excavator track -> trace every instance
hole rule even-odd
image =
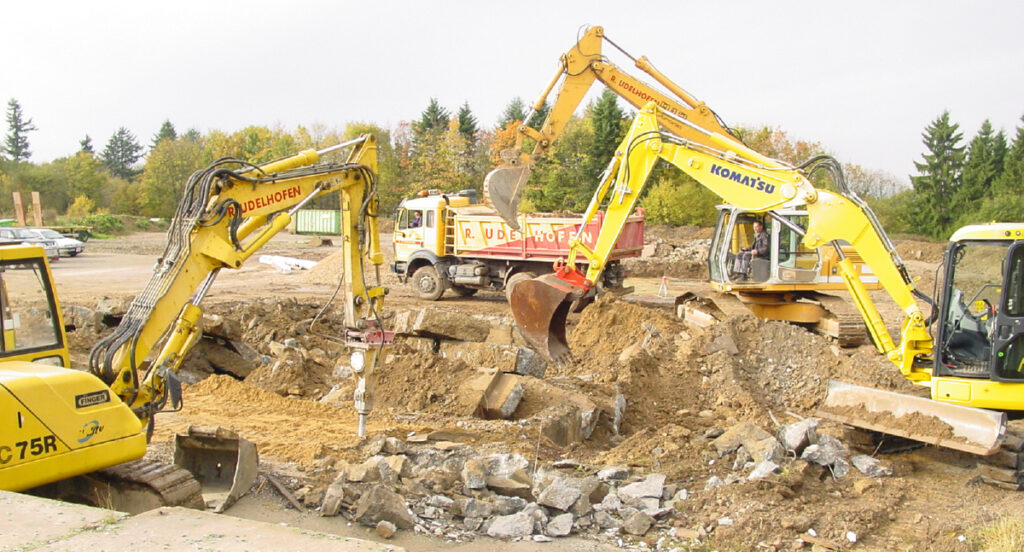
[[[1001,446],[993,455],[978,457],[978,463],[977,468],[981,481],[1005,489],[1017,491],[1024,490],[1024,436],[1024,425],[1013,424],[1017,427],[1008,427]]]
[[[140,459],[47,485],[38,489],[34,494],[56,499],[86,504],[134,514],[164,506],[178,506],[196,509],[205,509],[200,483],[185,469],[172,465]]]
[[[862,317],[851,304],[839,297],[820,293],[813,293],[813,300],[817,301],[828,313],[826,319],[813,326],[816,331],[834,338],[839,346],[844,348],[860,346],[868,341],[868,333]]]
[[[825,313],[823,318],[817,322],[796,322],[816,332],[834,339],[840,347],[856,347],[868,342],[868,334],[862,318],[855,308],[840,297],[814,292],[802,292],[799,297],[791,296],[785,301],[779,300],[759,304],[755,294],[747,292],[743,299],[729,293],[696,294],[691,292],[676,298],[677,315],[698,325],[706,326],[730,317],[751,314],[764,318],[785,321],[790,321],[770,314],[769,306],[776,305],[805,305],[814,313]]]

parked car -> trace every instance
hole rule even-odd
[[[60,254],[55,240],[42,237],[34,231],[23,227],[0,227],[0,245],[25,244],[39,245],[43,247],[48,258],[52,260],[58,260]]]
[[[76,239],[66,237],[55,230],[42,228],[29,230],[45,240],[50,240],[54,241],[59,252],[60,256],[73,257],[84,251],[84,243]]]

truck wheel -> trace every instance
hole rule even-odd
[[[422,300],[435,301],[439,299],[445,290],[445,283],[440,277],[436,269],[433,265],[426,265],[417,269],[414,273],[411,279],[411,285],[417,297]]]
[[[470,287],[459,285],[452,285],[451,288],[453,292],[457,295],[461,297],[469,297],[477,293],[478,289]]]
[[[511,301],[511,294],[514,287],[520,282],[531,279],[536,278],[536,274],[532,272],[517,272],[508,278],[505,288],[505,292],[507,300]]]
[[[79,230],[76,235],[78,240],[86,243],[91,236],[91,234],[89,231],[85,230]]]

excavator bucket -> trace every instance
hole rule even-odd
[[[556,361],[566,358],[570,352],[566,338],[566,318],[572,303],[578,294],[576,289],[553,274],[548,274],[537,278],[523,281],[515,285],[510,295],[510,307],[517,326],[525,339],[533,349],[550,359]]]
[[[484,184],[488,198],[495,209],[511,228],[520,230],[517,218],[519,201],[531,172],[529,167],[517,162],[512,164],[505,164],[493,170],[486,176]]]
[[[913,396],[830,380],[827,395],[818,412],[819,416],[853,426],[898,436],[934,445],[982,455],[992,454],[998,450],[1006,430],[1006,413],[974,408]]]
[[[207,508],[219,513],[227,509],[253,486],[258,472],[258,453],[253,443],[239,437],[235,432],[221,428],[209,428],[189,427],[187,435],[177,434],[175,440],[174,461],[176,465],[190,471],[202,487],[202,494]]]

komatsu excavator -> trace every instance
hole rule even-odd
[[[225,157],[190,176],[167,236],[167,245],[145,290],[135,298],[117,329],[91,349],[89,371],[69,367],[68,347],[59,303],[44,253],[37,247],[0,248],[0,306],[2,310],[3,349],[0,353],[0,490],[20,491],[53,484],[60,488],[51,494],[70,493],[80,499],[130,511],[163,505],[203,506],[199,486],[219,492],[220,509],[242,480],[255,478],[255,448],[228,431],[199,431],[179,437],[176,463],[187,469],[142,461],[157,413],[177,411],[182,407],[182,387],[176,374],[190,348],[202,337],[200,304],[221,269],[237,269],[291,221],[293,213],[319,195],[340,192],[343,230],[346,344],[353,349],[351,362],[358,379],[355,401],[361,435],[373,403],[376,363],[380,350],[394,338],[381,327],[381,308],[386,289],[379,285],[382,259],[379,237],[375,139],[369,135],[319,151],[310,150],[260,166]],[[349,147],[345,162],[319,162],[322,155]],[[377,269],[376,285],[367,285],[365,262]],[[101,489],[102,498],[87,496]]]
[[[731,204],[751,212],[765,214],[801,238],[802,246],[811,250],[831,245],[842,258],[840,242],[850,244],[881,282],[884,289],[905,314],[897,344],[847,257],[838,262],[838,269],[869,330],[874,344],[910,381],[929,390],[930,399],[833,382],[821,408],[822,415],[858,427],[982,455],[983,478],[1018,490],[1022,484],[1021,450],[1024,440],[1007,433],[1005,410],[1024,410],[1024,224],[992,224],[963,227],[952,236],[945,258],[944,276],[938,304],[917,291],[897,252],[867,204],[845,185],[839,164],[829,157],[820,157],[801,167],[791,167],[757,153],[729,136],[699,127],[651,103],[638,113],[609,166],[584,216],[589,221],[602,206],[607,210],[594,248],[571,239],[569,255],[555,273],[519,283],[511,292],[511,310],[522,335],[537,350],[555,360],[569,354],[564,325],[570,303],[593,288],[625,217],[632,211],[656,163],[663,160],[686,173]],[[820,167],[832,173],[838,193],[814,187],[805,176]],[[665,119],[692,128],[701,140],[682,138],[666,130]],[[925,318],[914,296],[934,306],[934,318]],[[803,221],[777,214],[798,207],[807,213]],[[585,274],[574,264],[580,255],[590,262]],[[936,330],[933,335],[929,327],[934,319]]]
[[[827,292],[846,288],[837,272],[838,256],[830,250],[800,249],[782,222],[776,223],[736,206],[723,205],[711,244],[709,280],[716,293],[705,296],[687,294],[679,298],[680,312],[687,318],[715,319],[737,312],[751,312],[760,318],[798,323],[835,339],[842,346],[857,346],[867,341],[867,332],[855,308],[844,300]],[[526,120],[517,128],[516,145],[502,153],[503,164],[488,174],[484,184],[487,198],[510,225],[518,229],[518,203],[534,164],[546,154],[595,82],[599,82],[639,110],[651,101],[686,124],[666,119],[661,122],[666,131],[684,139],[702,141],[702,131],[714,132],[741,142],[714,111],[656,69],[646,57],[634,58],[607,37],[602,27],[590,27],[560,59],[558,71],[534,104]],[[767,255],[754,260],[749,274],[738,275],[723,267],[724,260],[731,258],[749,243],[755,218],[766,224],[773,243]],[[609,61],[601,51],[605,41],[635,62],[635,66],[665,88],[666,93],[633,76]],[[849,246],[842,246],[844,256],[850,258],[861,282],[870,289],[879,289],[878,279],[865,270],[855,252]],[[556,97],[539,131],[527,125],[533,115],[540,112],[557,85]],[[532,154],[522,151],[526,138],[536,142]],[[799,211],[781,215],[790,218],[804,216]]]

